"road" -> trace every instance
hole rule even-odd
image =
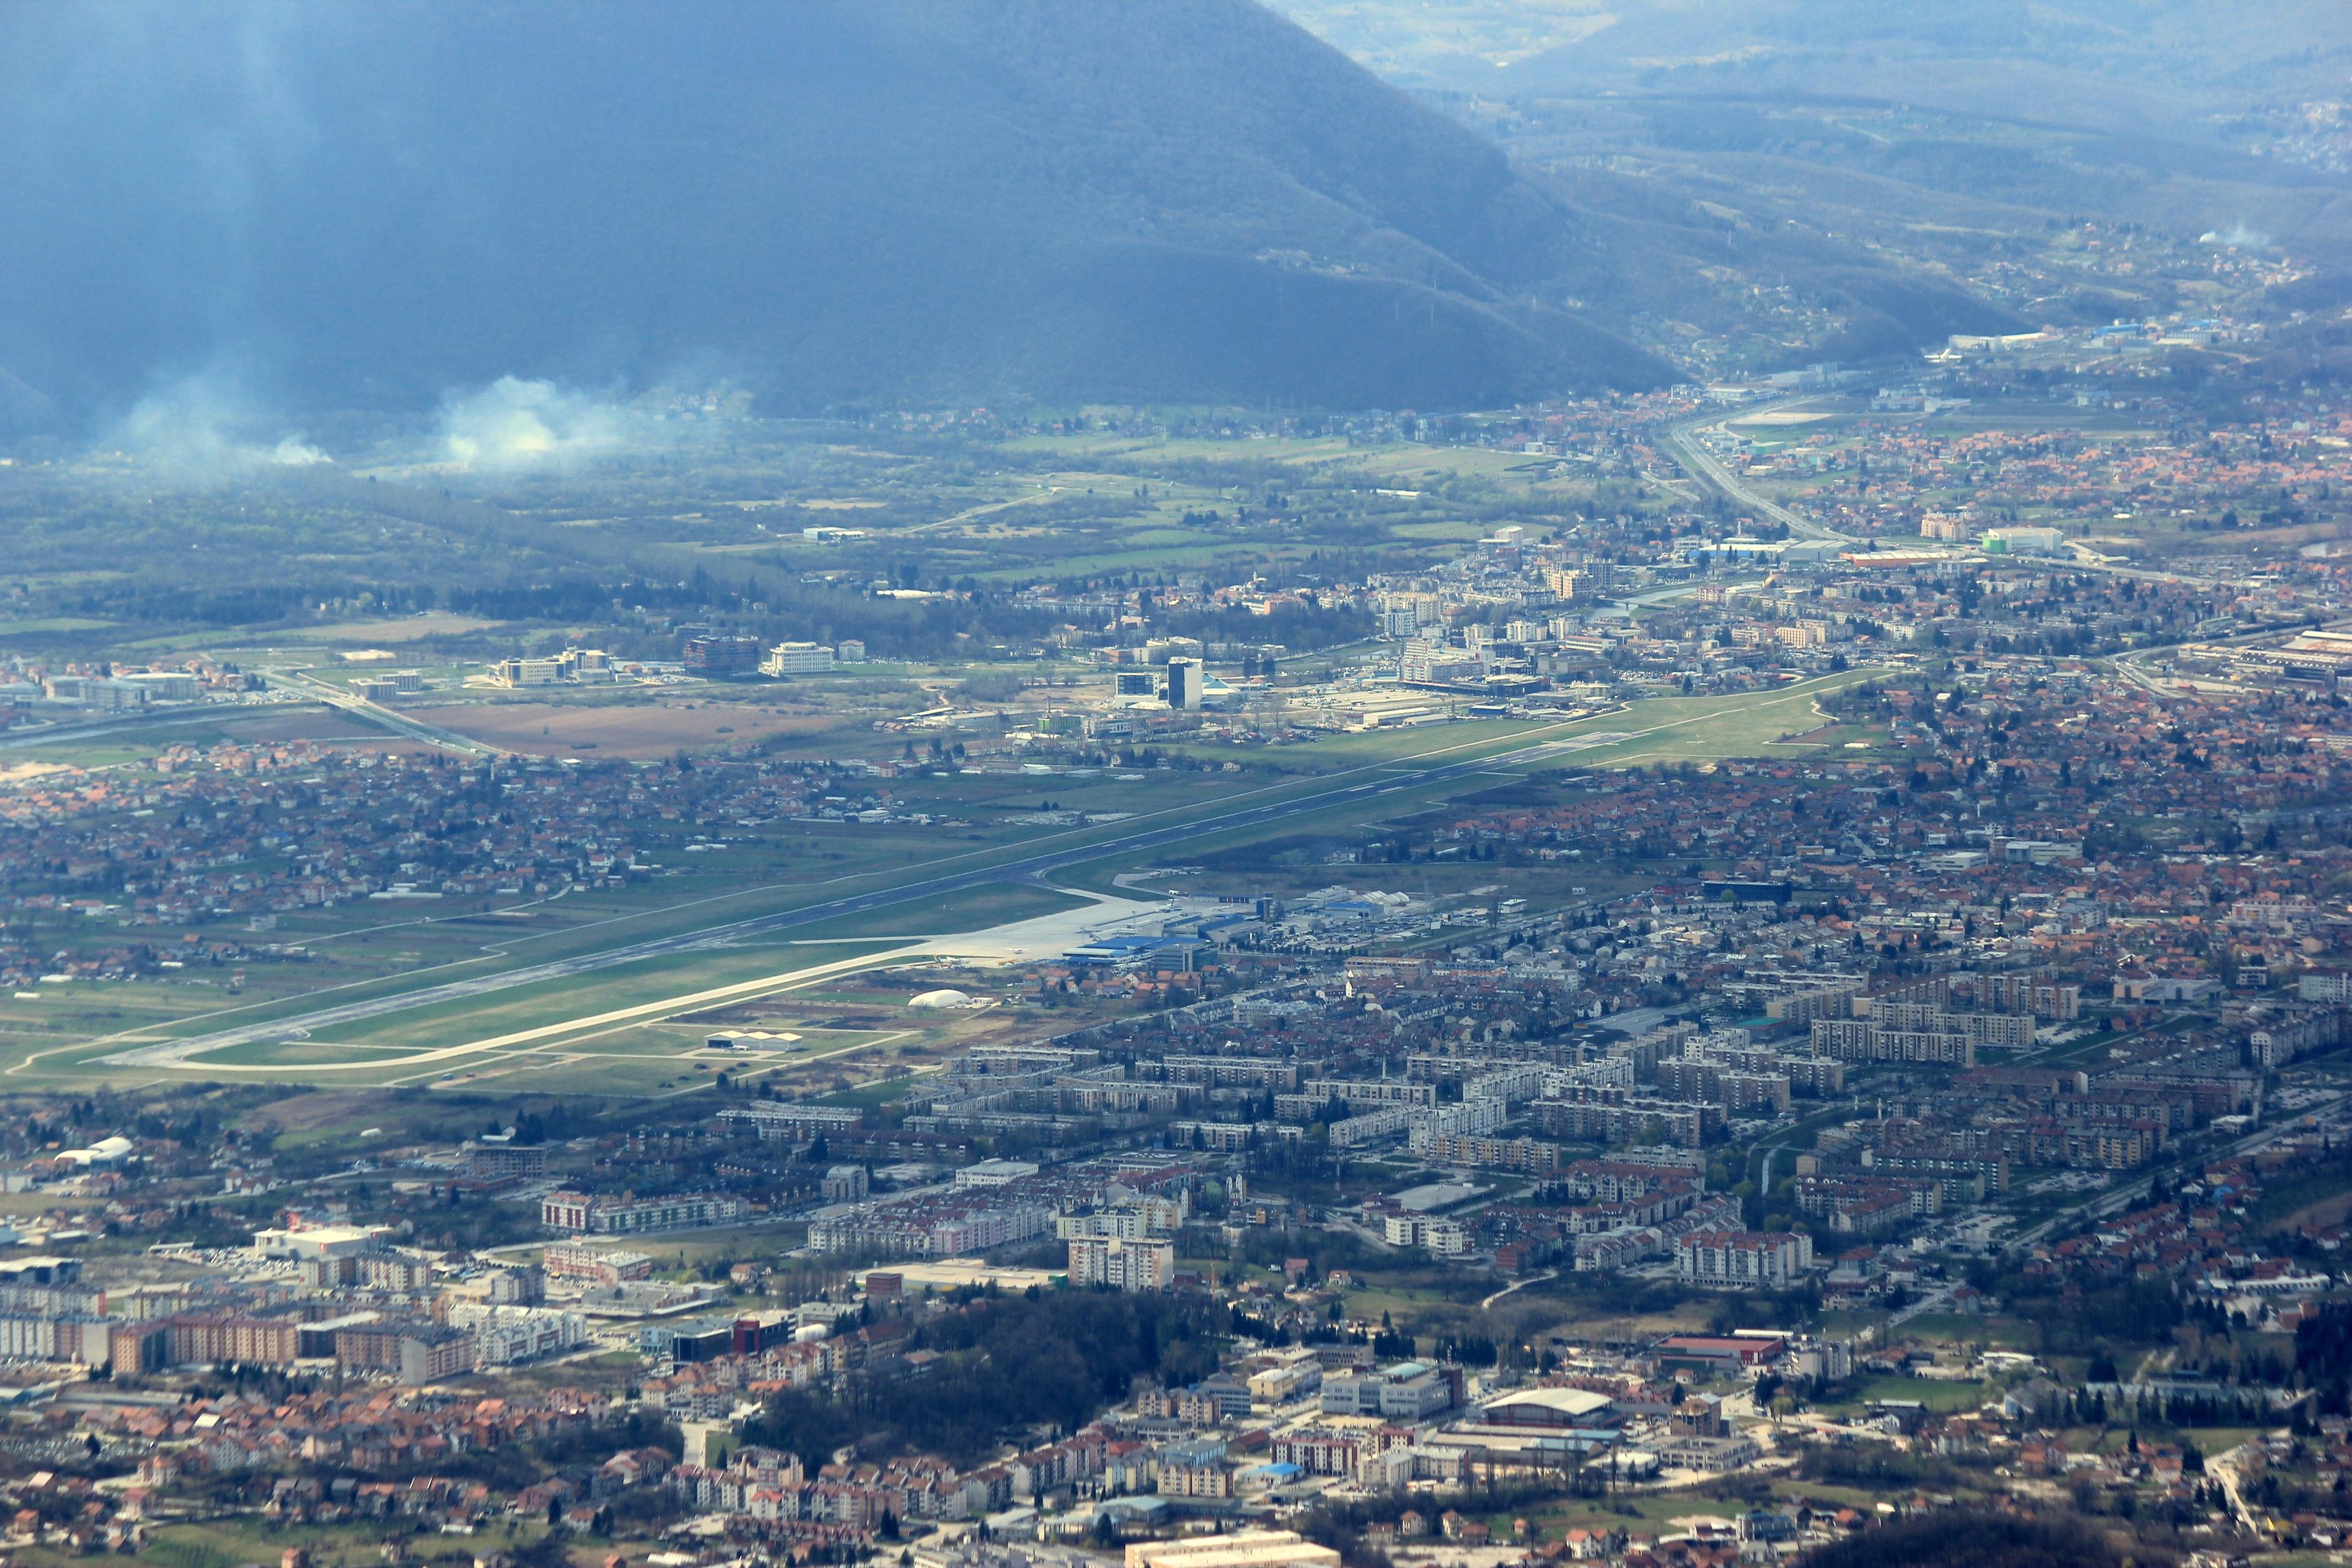
[[[44,747],[79,741],[103,740],[117,732],[134,730],[142,736],[158,730],[183,727],[214,726],[235,718],[262,716],[289,710],[295,705],[285,703],[235,703],[208,701],[190,710],[176,707],[134,710],[115,718],[72,724],[52,724],[9,731],[0,742],[0,751]]]
[[[2118,655],[2114,662],[2117,671],[2153,695],[2162,698],[2177,697],[2181,694],[2170,680],[2160,680],[2145,668],[2152,659],[2179,654],[2180,645],[2167,644]],[[2270,626],[2199,641],[2212,647],[2255,643],[2312,629],[2342,632],[2352,629],[2352,616],[2327,621],[2314,628],[2302,623]],[[2210,679],[2198,682],[2200,689],[2235,691],[2242,689],[2231,682]]]
[[[1866,546],[1870,542],[1829,528],[1748,488],[1696,437],[1700,430],[1722,428],[1730,421],[1810,401],[1803,397],[1749,406],[1721,416],[1706,416],[1668,427],[1664,442],[1676,459],[1696,477],[1719,489],[1732,500],[1787,527],[1793,537]],[[2244,586],[2240,583],[2207,578],[2170,570],[2129,566],[2108,562],[2052,557],[2047,563],[2139,580],[2180,583],[2220,583],[2231,586]]]
[[[1796,537],[1852,543],[1859,542],[1807,518],[1748,489],[1696,437],[1698,430],[1722,427],[1729,417],[1752,417],[1764,412],[1809,400],[1801,398],[1740,409],[1737,414],[1670,426],[1666,436],[1667,444],[1682,466],[1736,501],[1787,527]]]
[[[2152,1171],[2091,1199],[2061,1211],[2004,1242],[2003,1247],[2029,1246],[2044,1238],[2062,1225],[2079,1219],[2103,1218],[2146,1201],[2149,1188],[2148,1180],[2158,1172]],[[2349,1090],[2323,1102],[2303,1109],[2275,1125],[2259,1130],[2221,1148],[2200,1152],[2192,1159],[2198,1164],[2238,1157],[2259,1149],[2278,1139],[2305,1119],[2324,1115],[2342,1106],[2352,1095]]]
[[[1842,1105],[1833,1105],[1810,1112],[1777,1131],[1768,1131],[1749,1152],[1749,1160],[1760,1163],[1753,1177],[1758,1194],[1769,1196],[1772,1190],[1772,1170],[1780,1152],[1797,1153],[1811,1148],[1817,1131],[1832,1123],[1844,1120],[1850,1113]]]
[[[2242,1443],[2207,1460],[2207,1474],[2221,1487],[2229,1513],[2233,1522],[2258,1523],[2257,1518],[2243,1498],[2244,1475],[2242,1468],[2252,1457],[2252,1443]]]
[[[275,689],[293,691],[315,699],[363,721],[447,751],[472,757],[489,758],[506,754],[498,748],[434,726],[361,697],[349,689],[319,679],[303,670],[271,670],[266,678]]]
[[[1083,839],[1006,859],[989,858],[990,851],[972,852],[977,864],[902,883],[829,899],[792,909],[585,954],[360,1000],[201,1035],[143,1045],[100,1058],[111,1065],[168,1066],[233,1046],[278,1040],[421,1006],[469,999],[504,990],[589,973],[615,965],[695,950],[918,900],[932,901],[986,884],[1029,878],[1117,855],[1193,841],[1210,835],[1256,826],[1415,788],[1463,780],[1576,750],[1577,736],[1555,733],[1591,722],[1580,720],[1529,728],[1527,742],[1499,752],[1484,750],[1484,742],[1461,742],[1403,757],[1380,759],[1329,775],[1315,788],[1200,817],[1179,806],[1151,815],[1180,819],[1093,838],[1079,831],[1052,837]],[[1685,720],[1633,731],[1610,731],[1609,745],[1681,727]],[[1241,793],[1237,799],[1291,789],[1286,783]]]
[[[1916,1317],[1931,1312],[1949,1310],[1953,1301],[1950,1287],[1945,1286],[1926,1291],[1915,1300],[1891,1313],[1885,1326],[1889,1331]]]
[[[103,741],[114,733],[136,729],[142,735],[163,729],[216,725],[240,718],[266,717],[274,711],[299,710],[299,702],[278,701],[268,703],[205,703],[194,710],[172,707],[135,710],[114,718],[68,725],[45,726],[0,737],[0,751],[45,747],[85,741]],[[301,671],[271,670],[265,678],[271,690],[301,700],[327,704],[359,720],[403,736],[461,754],[483,758],[504,755],[499,749],[435,726],[361,698],[345,688],[318,679]]]
[[[1519,1279],[1482,1299],[1478,1306],[1481,1310],[1489,1310],[1499,1300],[1523,1289],[1558,1278],[1559,1270],[1554,1269]]]

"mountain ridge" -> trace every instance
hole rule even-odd
[[[1519,176],[1498,148],[1376,79],[1293,25],[1243,0],[1142,0],[1111,13],[1067,0],[715,5],[655,13],[610,0],[287,5],[242,0],[165,6],[119,1],[9,14],[0,123],[21,155],[0,174],[0,201],[51,220],[0,235],[0,365],[31,389],[6,405],[90,418],[161,377],[228,361],[269,397],[308,405],[411,408],[505,374],[638,384],[694,363],[751,383],[773,408],[1003,398],[1457,406],[1668,380],[1670,365],[1542,295],[1550,279],[1612,261],[1562,205]]]

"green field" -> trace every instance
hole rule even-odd
[[[1251,461],[1304,466],[1349,466],[1400,479],[1502,474],[1526,466],[1525,455],[1476,447],[1397,443],[1352,446],[1345,437],[1312,437],[1256,438],[1238,448],[1233,441],[1204,438],[1155,438],[1110,433],[1062,436],[1042,435],[1019,437],[1003,443],[1004,450],[1012,454],[1081,458],[1122,471],[1175,462],[1229,462],[1241,456]]]
[[[1906,1321],[1898,1331],[1901,1336],[1931,1342],[1939,1341],[1958,1344],[1981,1344],[1991,1349],[2032,1352],[2038,1348],[2042,1336],[2039,1326],[2021,1319],[1957,1314],[1922,1314]]]
[[[1937,1415],[1974,1409],[1998,1395],[1996,1386],[1983,1382],[1898,1376],[1881,1376],[1860,1380],[1852,1397],[1822,1408],[1835,1413],[1862,1413],[1874,1401],[1916,1404]]]
[[[140,1555],[166,1568],[229,1568],[279,1561],[284,1552],[298,1547],[308,1551],[318,1568],[378,1568],[383,1560],[382,1544],[389,1532],[382,1521],[341,1526],[274,1526],[258,1521],[216,1521],[195,1524],[165,1524],[156,1529]],[[481,1554],[527,1546],[548,1533],[543,1521],[503,1521],[468,1537],[415,1533],[404,1538],[408,1556],[426,1563],[468,1566]],[[13,1561],[43,1568],[84,1560],[59,1547],[12,1548]],[[583,1551],[577,1554],[583,1563],[602,1560]]]
[[[822,1097],[820,1103],[871,1110],[903,1096],[916,1079],[915,1074],[877,1080],[853,1089]]]
[[[0,638],[14,637],[98,630],[117,624],[111,621],[87,617],[62,616],[0,620]]]
[[[1868,679],[1869,671],[1849,671],[1779,691],[1726,697],[1663,699],[1640,703],[1622,711],[1557,726],[1497,720],[1412,730],[1331,736],[1313,743],[1316,760],[1332,772],[1395,762],[1401,770],[1357,799],[1336,802],[1307,817],[1276,825],[1206,832],[1186,846],[1192,856],[1305,830],[1340,835],[1489,790],[1503,783],[1570,771],[1643,766],[1768,755],[1765,747],[1786,734],[1815,727],[1812,706],[1818,696]],[[1622,734],[1625,739],[1498,763],[1492,773],[1438,782],[1419,782],[1409,770],[1412,760],[1444,749],[1440,762],[1576,739],[1592,733]],[[1071,885],[1104,887],[1110,873],[1129,868],[1124,858],[1093,863],[1070,874]],[[1597,868],[1578,868],[1572,875],[1589,886],[1602,875]],[[1296,752],[1285,752],[1285,764],[1297,766]]]

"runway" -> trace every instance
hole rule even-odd
[[[1083,840],[1003,859],[987,858],[964,868],[599,952],[364,999],[202,1034],[136,1046],[96,1059],[115,1066],[173,1067],[234,1046],[285,1040],[341,1025],[592,973],[621,964],[765,936],[842,917],[950,895],[992,883],[1042,878],[1054,871],[1110,857],[1185,843],[1215,834],[1297,817],[1407,789],[1493,774],[1500,770],[1678,729],[1694,721],[1685,719],[1638,730],[1559,735],[1591,720],[1530,727],[1519,743],[1488,751],[1481,742],[1460,742],[1407,757],[1376,760],[1328,775],[1315,787],[1293,794],[1293,784],[1268,784],[1244,793],[1280,796],[1203,816],[1186,807],[1170,807],[1132,826],[1108,837],[1062,836]],[[1758,694],[1764,702],[1787,699],[1784,690]]]

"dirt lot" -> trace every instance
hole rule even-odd
[[[578,758],[659,759],[677,751],[739,743],[770,736],[820,733],[838,722],[823,717],[778,713],[751,704],[686,700],[589,706],[531,702],[436,705],[411,710],[419,720],[523,754]]]

